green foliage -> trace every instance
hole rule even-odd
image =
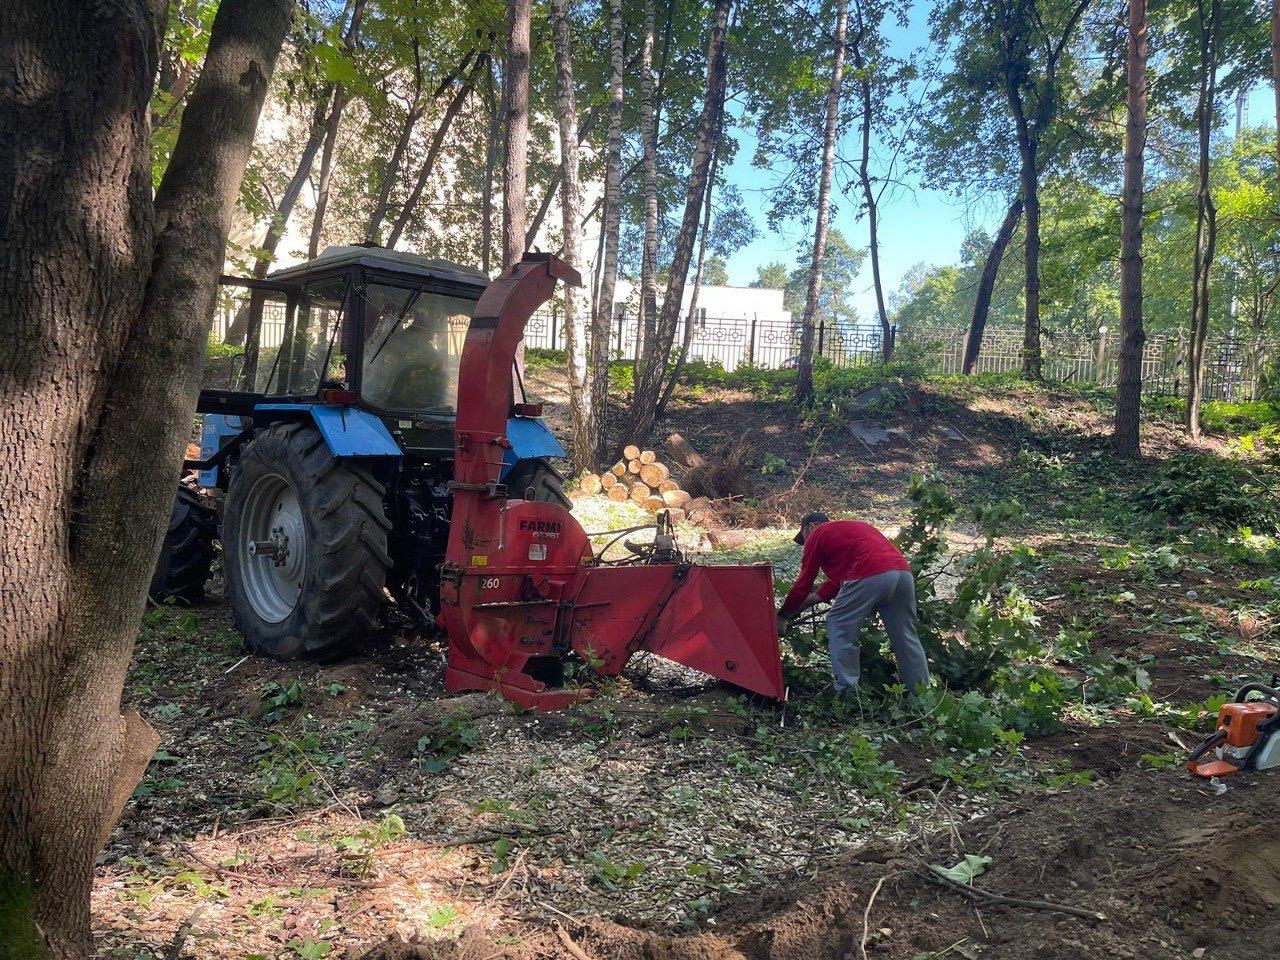
[[[267,684],[260,693],[264,703],[265,711],[262,717],[263,722],[270,724],[278,722],[289,711],[302,703],[305,691],[300,682],[295,679],[283,684],[274,681]]]
[[[471,751],[479,742],[481,730],[468,717],[454,716],[443,720],[433,729],[422,735],[416,743],[415,751],[422,759],[423,769],[430,773],[439,773],[444,771],[454,759]]]
[[[1162,465],[1153,478],[1138,491],[1137,498],[1142,505],[1181,524],[1222,529],[1245,527],[1269,533],[1276,532],[1280,523],[1280,504],[1277,500],[1275,467],[1263,460],[1245,460],[1198,454],[1184,453],[1171,458]]]
[[[602,851],[593,851],[588,858],[594,866],[593,881],[610,890],[630,885],[645,872],[644,863],[616,863],[609,859]]]

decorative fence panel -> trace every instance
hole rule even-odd
[[[794,366],[799,352],[799,329],[794,321],[775,317],[723,318],[697,316],[690,341],[689,358],[717,364],[730,371],[744,365],[777,370]],[[1091,334],[1042,332],[1045,376],[1056,381],[1114,387],[1118,376],[1119,336],[1105,327]],[[1229,336],[1210,340],[1206,347],[1204,399],[1241,400],[1251,396],[1255,375],[1250,347],[1243,340]],[[897,350],[936,373],[961,374],[968,330],[964,327],[914,327],[890,330]],[[1142,368],[1145,393],[1175,396],[1186,395],[1186,340],[1181,336],[1149,335],[1144,346]],[[839,367],[881,363],[883,338],[878,326],[861,325],[830,328],[824,322],[816,333],[815,350]],[[1021,369],[1024,332],[1015,328],[989,328],[984,334],[977,367],[979,373],[1009,373]],[[553,306],[536,312],[526,328],[525,343],[530,348],[564,350],[563,315]],[[616,361],[636,358],[640,339],[636,315],[622,314],[615,320],[609,350]],[[284,333],[283,313],[269,310],[264,313],[260,344],[264,354],[279,346]],[[221,340],[234,317],[237,308],[231,303],[216,314],[213,333]],[[685,335],[685,320],[681,318],[675,339],[677,350]]]

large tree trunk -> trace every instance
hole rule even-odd
[[[486,56],[480,55],[467,78],[458,77],[457,86],[436,129],[433,133],[427,152],[414,184],[387,238],[386,247],[394,248],[411,220],[443,147],[445,139],[454,122],[479,79],[481,70],[490,70]]]
[[[808,403],[813,398],[813,370],[818,306],[821,293],[827,236],[829,227],[830,197],[833,174],[843,73],[848,15],[848,0],[837,0],[837,18],[833,54],[832,73],[827,96],[823,147],[815,223],[814,240],[801,334],[796,391],[796,398],[799,403]]]
[[[90,952],[89,897],[95,856],[147,765],[158,738],[134,710],[121,708],[123,684],[191,424],[226,239],[259,113],[289,19],[287,0],[223,0],[215,18],[203,69],[186,106],[175,150],[157,194],[152,198],[149,111],[160,31],[156,5],[142,1],[95,4],[51,2],[5,5],[0,13],[0,164],[6,188],[0,226],[3,363],[0,367],[0,482],[7,533],[0,546],[0,756],[0,932],[8,955],[78,957]]]
[[[570,0],[550,0],[556,64],[556,110],[558,115],[561,157],[562,259],[576,270],[580,267],[579,175],[577,107],[573,71],[571,27],[568,8]],[[564,324],[573,463],[576,470],[589,470],[594,462],[596,439],[592,433],[591,396],[587,389],[587,317],[577,288],[567,287],[565,291]]]
[[[504,78],[504,93],[506,137],[503,177],[503,215],[504,269],[519,261],[523,255],[527,220],[527,162],[529,119],[529,83],[531,31],[531,0],[508,0],[508,40]]]
[[[1147,19],[1146,0],[1129,0],[1127,72],[1127,113],[1122,200],[1122,224],[1120,262],[1120,295],[1121,327],[1116,410],[1112,440],[1113,449],[1119,456],[1136,457],[1139,453],[1140,404],[1142,384],[1142,359],[1144,342],[1142,272],[1144,157],[1147,117]]]
[[[1196,0],[1200,29],[1200,88],[1196,114],[1198,134],[1198,188],[1188,360],[1188,400],[1185,410],[1185,424],[1191,436],[1198,438],[1201,432],[1200,415],[1202,400],[1205,352],[1211,297],[1211,271],[1216,245],[1216,211],[1210,179],[1210,141],[1214,126],[1214,108],[1220,15],[1220,0],[1211,0],[1206,21],[1203,0]]]
[[[962,369],[965,375],[972,375],[976,370],[992,298],[1002,262],[1023,211],[1022,197],[1019,193],[1010,205],[993,241],[983,268],[976,294],[974,307],[966,343]]]
[[[656,80],[654,72],[655,20],[654,0],[643,0],[643,37],[640,91],[640,137],[642,150],[644,215],[641,275],[639,335],[641,339],[637,367],[647,363],[654,345],[657,314],[658,189],[657,142],[657,121],[655,109],[655,94]]]
[[[859,161],[858,172],[868,219],[869,253],[872,271],[873,285],[882,340],[882,358],[886,363],[890,360],[893,348],[893,336],[887,313],[881,276],[878,228],[878,201],[869,170],[874,108],[871,71],[865,65],[861,49],[863,34],[860,30],[850,48],[850,52],[854,63],[862,110],[861,151]]]
[[[689,176],[689,182],[681,224],[675,240],[670,274],[656,328],[654,349],[641,369],[636,386],[633,408],[633,439],[641,443],[650,436],[656,423],[659,400],[663,394],[668,364],[681,310],[684,290],[707,186],[713,143],[719,135],[723,118],[726,92],[726,67],[725,44],[731,0],[716,0],[713,10],[707,57],[706,91]]]
[[[607,439],[605,425],[608,398],[610,341],[614,324],[616,287],[618,268],[620,232],[620,184],[624,85],[623,28],[621,0],[609,0],[610,74],[610,97],[608,130],[605,155],[605,177],[602,201],[604,205],[602,220],[603,267],[599,294],[594,315],[591,342],[591,402],[597,440],[594,456],[602,460],[607,454]]]

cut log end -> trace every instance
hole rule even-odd
[[[627,473],[627,465],[623,462],[619,462],[612,467],[611,471],[616,477],[621,478]]]
[[[649,496],[643,500],[641,505],[648,510],[655,513],[665,506],[664,502],[661,497]]]
[[[598,475],[592,474],[584,474],[581,479],[579,485],[581,490],[584,494],[591,495],[598,494],[602,488],[602,479]]]
[[[607,491],[609,489],[619,484],[619,479],[611,472],[606,472],[599,477],[599,481],[602,488]]]
[[[625,447],[623,451],[623,456],[625,460],[634,460],[639,458],[641,454],[640,448],[633,444]]]
[[[638,472],[642,480],[651,487],[659,489],[663,482],[669,479],[670,473],[667,467],[663,463],[654,462],[641,465]]]
[[[651,450],[645,450],[640,452],[638,458],[642,464],[651,464],[657,462],[657,454]]]
[[[660,494],[665,504],[669,507],[684,509],[691,503],[692,498],[686,491],[678,490],[665,491]]]
[[[679,485],[675,480],[667,479],[658,484],[658,488],[660,492],[667,492],[676,490],[680,490]]]
[[[648,486],[641,482],[637,482],[630,487],[630,498],[634,501],[641,504],[650,497],[652,492]]]
[[[641,471],[642,465],[638,458],[631,458],[627,464],[627,470],[629,473],[638,475]]]
[[[629,492],[625,485],[615,482],[615,484],[607,489],[606,495],[611,501],[620,502],[626,501],[629,496]]]

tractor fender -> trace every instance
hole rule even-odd
[[[542,419],[525,417],[512,417],[507,420],[507,436],[510,446],[505,452],[501,477],[505,477],[518,461],[528,459],[566,457],[566,452]]]
[[[254,406],[254,426],[262,427],[279,420],[307,417],[314,422],[331,453],[337,457],[401,457],[402,451],[380,418],[360,408],[314,403],[265,403]],[[519,460],[566,456],[566,452],[543,421],[535,418],[513,417],[508,420],[507,431],[510,447],[504,452],[504,477]],[[226,441],[240,432],[240,418],[206,414],[202,423],[201,454],[204,459],[216,453]],[[213,467],[201,472],[199,481],[202,486],[217,486],[219,467]]]
[[[299,415],[309,416],[321,434],[331,454],[336,457],[401,457],[402,451],[381,419],[369,412],[356,407],[314,403],[265,403],[254,406],[255,426],[264,426],[269,423]]]

